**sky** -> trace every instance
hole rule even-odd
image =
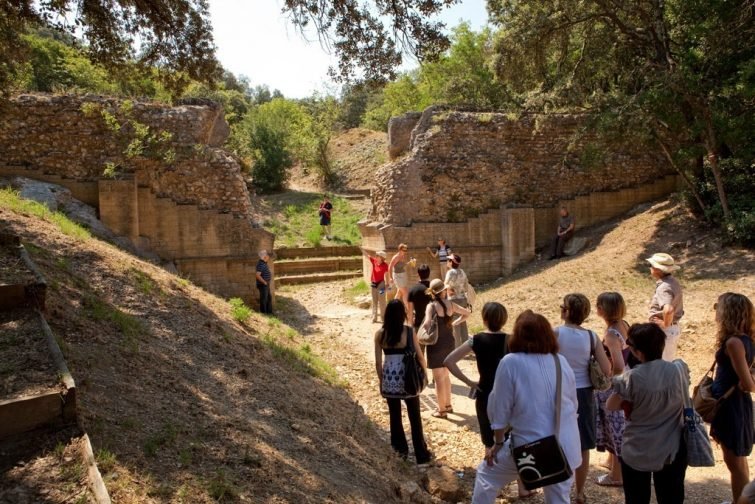
[[[271,90],[278,89],[288,98],[300,98],[312,95],[316,91],[322,93],[334,93],[338,88],[328,77],[327,68],[337,61],[320,46],[315,34],[310,34],[307,40],[293,27],[281,13],[282,0],[210,0],[210,12],[218,58],[224,68],[239,76],[243,75],[248,77],[252,86],[267,84]],[[468,21],[475,30],[485,25],[487,19],[486,0],[463,0],[458,4],[448,9],[439,17],[449,28],[458,25],[461,20]]]

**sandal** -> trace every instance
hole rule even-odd
[[[443,411],[446,413],[452,413],[454,412],[453,407],[449,405],[449,406],[444,409]]]
[[[445,411],[435,410],[432,414],[431,416],[436,418],[440,418],[444,419],[447,418],[447,412]]]
[[[607,474],[605,474],[596,479],[596,483],[601,486],[614,487],[622,487],[624,482],[614,480]]]

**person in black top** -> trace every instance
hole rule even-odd
[[[259,291],[260,297],[260,312],[264,314],[272,314],[272,297],[270,288],[270,284],[272,280],[272,274],[268,264],[270,257],[266,250],[261,250],[259,253],[259,259],[256,266],[256,286]]]
[[[320,222],[323,232],[328,240],[332,240],[331,227],[331,215],[333,210],[333,206],[329,199],[328,195],[324,195],[323,200],[319,207],[318,213]]]
[[[498,302],[487,302],[482,309],[482,319],[486,330],[474,335],[445,358],[444,364],[454,376],[470,387],[470,397],[475,398],[475,407],[482,441],[486,448],[491,448],[495,443],[494,434],[487,413],[488,397],[493,388],[497,368],[500,361],[508,352],[508,342],[509,336],[501,330],[507,321],[507,309]],[[471,380],[462,372],[456,363],[470,352],[474,352],[480,377],[478,383]],[[528,497],[536,492],[527,491],[519,480],[517,480],[519,498]]]
[[[417,333],[421,324],[425,315],[426,308],[431,299],[426,291],[429,287],[430,283],[428,279],[430,274],[430,267],[426,264],[421,264],[417,270],[419,278],[419,282],[410,289],[408,294],[409,308],[407,315],[410,319],[410,326],[411,324]]]

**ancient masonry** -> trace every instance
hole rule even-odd
[[[239,296],[251,303],[258,296],[253,281],[259,249],[273,249],[274,235],[252,226],[249,195],[238,163],[220,147],[230,132],[221,108],[209,103],[188,103],[174,107],[148,103],[122,101],[96,96],[56,96],[35,94],[20,96],[0,104],[0,175],[15,175],[55,183],[70,189],[75,197],[97,208],[101,220],[117,234],[127,237],[140,249],[153,252],[174,263],[180,273],[209,290],[225,297]]]
[[[598,223],[620,215],[640,203],[654,200],[673,192],[677,186],[677,177],[659,155],[621,145],[607,151],[598,149],[588,116],[581,115],[528,115],[512,118],[505,114],[464,112],[431,108],[420,114],[415,113],[392,119],[389,125],[389,153],[397,160],[379,169],[372,195],[372,208],[368,219],[359,223],[365,248],[372,250],[387,249],[390,258],[399,243],[406,243],[420,262],[428,262],[438,276],[438,264],[424,252],[425,247],[435,245],[442,236],[463,259],[462,266],[474,283],[488,281],[510,274],[517,266],[534,259],[536,247],[546,245],[557,227],[558,208],[565,204],[576,218],[578,228]]]

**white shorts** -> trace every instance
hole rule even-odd
[[[678,323],[669,326],[664,329],[666,336],[665,346],[662,357],[665,360],[669,362],[673,361],[676,357],[677,346],[681,331]]]

